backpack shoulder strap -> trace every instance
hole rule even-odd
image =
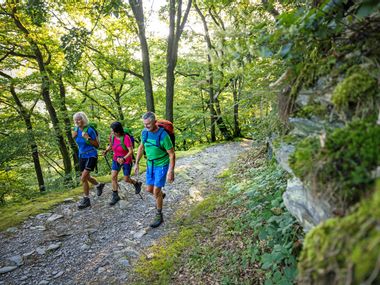
[[[156,141],[156,146],[160,148],[161,148],[161,145],[160,144],[162,135],[165,131],[165,129],[161,127],[159,127],[158,133],[157,135],[158,139]]]
[[[145,128],[142,132],[142,144],[145,144],[147,142],[148,136],[148,132]]]

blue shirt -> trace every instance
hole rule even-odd
[[[75,140],[78,146],[79,150],[79,158],[84,158],[97,157],[98,153],[97,154],[97,149],[92,145],[87,143],[86,139],[82,137],[82,132],[78,127],[77,135],[75,138]],[[88,134],[91,138],[93,140],[97,139],[96,138],[96,134],[93,128],[89,127],[88,130]]]

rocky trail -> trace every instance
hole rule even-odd
[[[70,198],[50,212],[40,214],[27,220],[19,226],[0,233],[0,284],[126,284],[134,263],[140,255],[149,254],[147,249],[160,238],[175,230],[176,225],[172,221],[173,214],[179,209],[185,209],[198,202],[210,191],[217,191],[221,188],[220,181],[217,177],[236,157],[240,153],[251,146],[251,142],[244,141],[212,146],[196,154],[183,158],[177,159],[175,182],[165,186],[166,197],[164,201],[164,224],[155,229],[150,229],[149,225],[155,215],[155,207],[154,198],[142,190],[143,201],[139,196],[134,194],[134,187],[121,182],[121,195],[123,199],[113,207],[108,205],[111,195],[111,183],[106,184],[102,197],[97,197],[94,190],[91,191],[92,208],[77,211],[76,202],[79,197]],[[141,181],[145,182],[145,172],[137,178]]]

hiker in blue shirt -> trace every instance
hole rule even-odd
[[[75,126],[72,132],[72,136],[75,140],[78,146],[79,152],[79,156],[78,154],[80,160],[79,164],[81,173],[81,180],[83,184],[83,189],[84,195],[78,204],[78,208],[81,209],[91,206],[89,195],[89,188],[90,190],[89,182],[96,186],[97,195],[100,196],[104,187],[105,183],[99,183],[95,178],[90,175],[90,172],[94,170],[97,164],[98,157],[98,153],[97,149],[99,145],[97,134],[93,127],[88,126],[89,122],[87,117],[84,112],[78,112],[74,114],[73,118]]]

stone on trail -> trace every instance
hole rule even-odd
[[[16,266],[8,266],[0,268],[0,274],[2,274],[10,272],[16,269],[18,267]]]
[[[64,217],[63,215],[58,214],[54,214],[48,218],[47,221],[48,222],[53,222]]]
[[[75,202],[75,199],[71,197],[69,198],[64,199],[64,203],[71,203]]]
[[[56,250],[61,247],[62,243],[60,242],[52,244],[47,247],[46,251],[52,251]]]
[[[125,259],[122,259],[119,261],[121,265],[126,266],[124,267],[129,267],[130,265],[130,264],[129,260],[124,258]]]
[[[128,209],[128,205],[129,206],[127,201],[125,200],[121,200],[117,203],[119,204],[119,208],[123,210],[124,210]]]
[[[46,252],[46,248],[44,247],[38,247],[37,249],[36,247],[36,252],[40,255],[44,255]]]
[[[23,265],[23,259],[21,255],[16,255],[11,257],[10,257],[7,259],[15,264],[15,265],[19,266]]]
[[[15,227],[11,227],[7,229],[6,232],[10,233],[14,233],[17,232],[17,228]]]
[[[64,271],[61,271],[57,273],[53,276],[54,279],[58,278],[64,274]]]
[[[52,213],[48,212],[44,213],[41,213],[36,216],[37,219],[42,220],[40,219],[45,219],[51,216]]]
[[[135,233],[134,233],[133,237],[136,239],[139,239],[143,237],[147,232],[147,230],[145,229],[141,229],[141,230]]]
[[[203,199],[202,194],[200,190],[198,190],[195,186],[191,186],[193,187],[190,187],[189,192],[190,197],[196,201],[202,201],[204,198]]]
[[[39,282],[38,285],[48,285],[49,283],[49,281],[45,280],[43,280]]]

